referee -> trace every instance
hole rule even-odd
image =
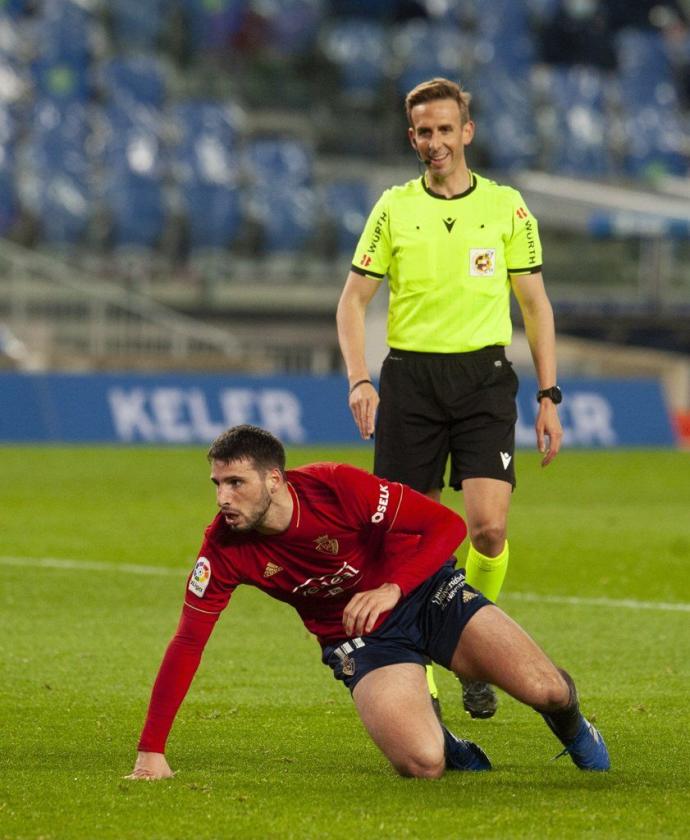
[[[541,275],[541,248],[537,223],[517,191],[468,170],[464,149],[473,140],[474,126],[469,113],[470,94],[452,81],[437,77],[410,90],[405,101],[410,142],[425,171],[421,177],[385,191],[372,210],[361,237],[337,309],[338,336],[350,383],[349,404],[362,438],[375,437],[375,475],[403,482],[439,502],[447,462],[450,457],[450,486],[464,492],[465,511],[471,541],[466,564],[468,582],[495,602],[508,566],[507,517],[515,477],[514,460],[517,377],[504,353],[511,340],[510,297],[511,288],[520,306],[538,381],[536,440],[545,467],[559,452],[563,433],[556,408],[562,397],[557,386],[554,318]],[[369,303],[387,276],[390,295],[387,326],[389,352],[382,365],[378,394],[365,361],[365,314]],[[474,717],[492,717],[498,702],[490,685],[466,682],[463,686],[464,708]],[[437,697],[432,672],[428,673],[431,693]]]

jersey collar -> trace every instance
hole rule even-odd
[[[463,198],[473,192],[477,184],[475,175],[470,170],[470,186],[464,192],[449,197],[441,195],[431,190],[426,181],[426,173],[421,176],[421,183],[426,193],[433,198],[440,200],[447,201]]]

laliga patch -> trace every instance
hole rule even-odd
[[[188,584],[188,590],[198,597],[203,597],[211,577],[211,568],[210,561],[203,556],[198,558]]]
[[[470,249],[470,258],[469,271],[471,276],[493,276],[495,272],[495,249],[478,249]]]

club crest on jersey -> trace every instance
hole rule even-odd
[[[331,538],[326,534],[315,539],[314,542],[316,550],[323,553],[327,553],[333,555],[337,555],[339,551],[339,544],[337,539]]]
[[[211,565],[209,560],[202,556],[198,558],[188,584],[188,590],[198,597],[203,597],[211,577]]]
[[[470,250],[470,263],[469,268],[471,276],[493,276],[495,272],[495,249],[484,249],[479,248]]]

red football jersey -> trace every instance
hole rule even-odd
[[[323,644],[344,639],[343,610],[355,593],[374,589],[386,582],[399,584],[404,597],[445,563],[466,535],[465,523],[456,513],[399,483],[385,481],[352,466],[332,464],[314,464],[286,472],[294,504],[290,526],[280,534],[262,535],[257,532],[232,532],[220,513],[207,529],[201,551],[188,581],[180,624],[165,653],[154,687],[138,749],[162,753],[174,718],[199,665],[204,648],[221,611],[225,608],[236,586],[248,583],[295,607],[307,627]],[[388,611],[379,617],[376,627],[388,616]]]
[[[220,513],[209,526],[196,565],[188,580],[185,605],[209,613],[222,612],[237,584],[250,584],[295,607],[306,627],[324,643],[344,638],[342,619],[344,608],[355,593],[374,589],[386,582],[398,583],[404,596],[444,564],[465,535],[464,524],[458,516],[399,483],[385,481],[349,465],[323,463],[287,471],[288,486],[294,502],[293,517],[286,531],[269,537],[254,531],[236,533],[229,528]]]

